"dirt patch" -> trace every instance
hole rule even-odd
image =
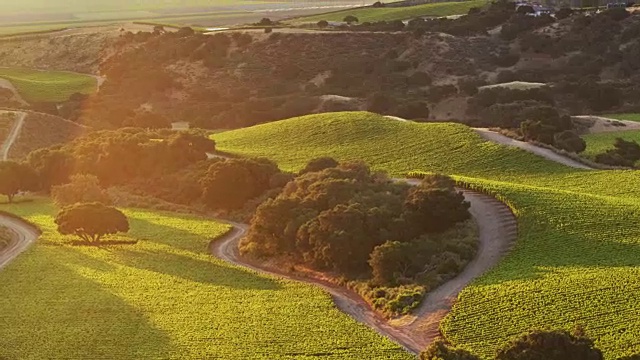
[[[585,134],[609,132],[627,131],[640,130],[640,123],[631,121],[612,119],[603,117],[587,115],[588,116],[575,116],[571,118],[578,128],[580,133]]]

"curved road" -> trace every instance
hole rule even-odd
[[[248,260],[241,257],[238,250],[238,242],[245,236],[249,225],[238,223],[226,222],[234,227],[231,232],[222,239],[212,242],[210,249],[212,254],[231,263],[259,272],[316,285],[330,293],[337,307],[358,321],[369,326],[381,334],[400,344],[410,351],[417,354],[439,335],[439,323],[449,311],[460,291],[474,279],[496,265],[504,253],[509,250],[517,235],[517,225],[515,217],[506,205],[489,196],[470,191],[464,191],[465,199],[471,203],[470,211],[479,226],[479,247],[477,256],[459,275],[428,294],[419,308],[411,315],[392,321],[388,321],[377,313],[356,293],[348,289],[326,281],[295,276]],[[7,248],[0,252],[0,269],[14,259],[39,237],[39,231],[25,222],[0,213],[0,225],[9,229],[15,235]],[[411,184],[417,184],[419,180],[406,180]]]
[[[21,220],[16,219],[7,215],[0,213],[0,226],[8,228],[13,236],[8,246],[0,252],[0,270],[25,250],[38,238],[40,234],[39,231],[32,226]]]
[[[389,321],[377,313],[355,292],[327,281],[296,276],[277,269],[254,262],[240,256],[238,249],[239,242],[246,233],[248,228],[247,224],[228,223],[235,227],[230,234],[219,240],[212,243],[210,249],[212,254],[228,262],[260,272],[292,280],[306,282],[320,287],[330,293],[337,307],[358,321],[367,325],[416,354],[421,351],[439,335],[439,323],[450,310],[459,292],[473,280],[497,264],[501,258],[510,248],[517,236],[517,225],[515,217],[509,208],[504,204],[489,196],[471,191],[464,191],[465,199],[471,203],[470,211],[479,226],[479,247],[477,256],[459,275],[428,294],[421,306],[410,315],[395,320]],[[406,180],[414,186],[419,180]]]
[[[517,147],[524,150],[547,159],[573,168],[589,170],[594,170],[591,167],[565,156],[559,154],[551,150],[537,146],[533,144],[513,139],[485,128],[474,128],[474,131],[486,140],[500,144],[513,147]]]

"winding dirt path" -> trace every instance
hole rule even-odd
[[[18,137],[22,129],[27,113],[23,112],[15,112],[17,117],[11,130],[7,138],[2,145],[0,149],[0,160],[7,161],[9,157],[10,150],[13,145]]]
[[[516,147],[560,164],[578,169],[593,170],[592,168],[573,159],[563,156],[548,149],[543,148],[530,143],[516,140],[484,128],[474,128],[474,131],[486,140],[507,146]]]
[[[4,267],[21,253],[27,249],[40,235],[39,231],[32,226],[21,220],[16,219],[7,215],[0,213],[0,226],[8,228],[13,235],[10,244],[0,252],[0,270]]]
[[[406,348],[410,352],[417,354],[440,335],[439,323],[450,310],[459,292],[473,280],[492,268],[510,248],[517,236],[517,225],[515,217],[509,208],[504,204],[489,196],[471,191],[464,191],[465,199],[471,203],[470,211],[479,226],[479,247],[477,257],[455,278],[449,281],[430,293],[417,310],[411,315],[389,321],[377,313],[355,292],[327,281],[292,275],[280,270],[254,262],[240,256],[238,249],[239,242],[245,235],[248,229],[247,224],[228,223],[235,227],[225,238],[212,242],[210,250],[212,254],[228,262],[245,267],[258,272],[315,285],[330,293],[337,308]],[[419,180],[405,180],[411,185],[418,184]]]

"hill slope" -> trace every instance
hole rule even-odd
[[[15,142],[9,152],[9,159],[19,160],[23,159],[31,152],[35,150],[65,143],[83,134],[86,128],[82,126],[62,118],[46,114],[29,112],[25,118],[23,127]]]
[[[329,155],[341,159],[362,159],[377,169],[400,175],[412,170],[435,171],[456,175],[471,186],[490,192],[509,203],[518,217],[519,235],[516,247],[497,267],[463,290],[453,310],[440,326],[448,340],[488,358],[505,342],[515,335],[535,327],[546,326],[571,329],[577,324],[583,325],[609,359],[640,352],[640,319],[634,316],[640,309],[640,305],[627,300],[640,296],[640,210],[640,196],[637,192],[637,173],[632,171],[587,171],[568,168],[552,163],[520,150],[485,142],[469,128],[456,124],[422,124],[397,122],[369,113],[331,113],[304,117],[213,135],[221,150],[244,155],[271,157],[288,170],[298,170],[311,158]]]

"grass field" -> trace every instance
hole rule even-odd
[[[603,115],[603,117],[615,119],[620,120],[624,120],[640,122],[640,113],[624,113],[622,114],[611,114]]]
[[[518,218],[519,236],[517,246],[497,267],[462,291],[455,308],[440,327],[449,341],[489,359],[498,347],[515,335],[533,328],[548,327],[571,329],[578,324],[583,325],[609,359],[640,352],[640,304],[628,300],[640,297],[640,195],[637,191],[638,177],[636,171],[586,171],[563,167],[520,150],[485,142],[468,127],[458,124],[422,124],[397,122],[369,113],[341,113],[310,116],[213,135],[220,150],[240,154],[271,157],[288,170],[298,170],[311,158],[328,155],[341,159],[362,159],[377,169],[399,176],[414,170],[448,173],[476,187],[493,193],[510,204]]]
[[[0,78],[4,78],[12,83],[23,98],[28,102],[61,102],[69,99],[69,97],[75,93],[89,94],[96,91],[97,87],[97,80],[91,76],[66,72],[54,71],[42,71],[26,69],[4,68],[0,68]]]
[[[616,138],[621,138],[625,140],[640,142],[640,131],[628,131],[608,132],[583,135],[582,137],[588,145],[583,155],[589,158],[593,158],[596,155],[604,152],[607,150],[612,149]]]
[[[360,23],[365,22],[383,21],[406,20],[414,18],[427,16],[438,17],[465,14],[473,7],[481,7],[487,4],[487,0],[472,0],[468,1],[456,2],[436,3],[404,7],[368,8],[351,9],[298,18],[291,21],[293,23],[315,23],[321,20],[341,22],[346,16],[351,15],[357,17]]]
[[[0,273],[0,358],[19,359],[315,359],[319,356],[329,359],[408,359],[413,358],[398,346],[348,317],[335,308],[330,297],[315,287],[259,275],[214,258],[206,252],[209,241],[224,234],[230,227],[208,220],[183,215],[127,209],[132,231],[123,239],[140,241],[137,245],[100,248],[74,247],[66,245],[71,238],[57,235],[53,222],[54,207],[46,200],[37,198],[34,202],[0,206],[0,210],[12,212],[38,224],[45,233],[37,243]]]

